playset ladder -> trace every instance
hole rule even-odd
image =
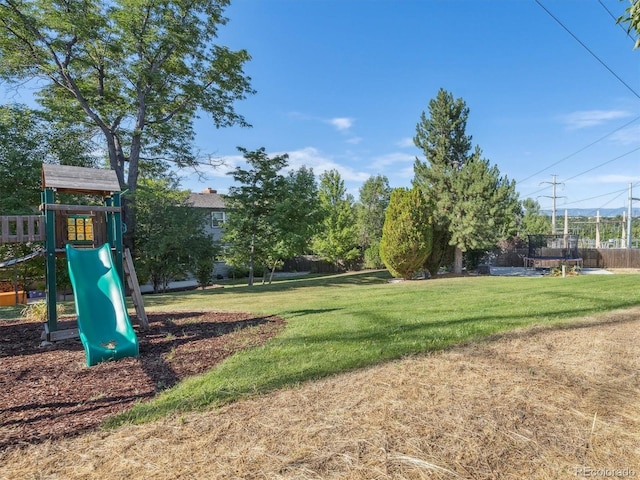
[[[143,330],[148,330],[149,326],[148,319],[146,314],[137,276],[134,266],[130,251],[129,249],[124,249],[124,270],[125,274],[137,315],[139,321]]]

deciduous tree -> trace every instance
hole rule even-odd
[[[204,231],[204,217],[207,213],[188,205],[188,193],[179,189],[177,181],[170,176],[157,179],[142,179],[136,193],[136,203],[139,215],[137,248],[135,255],[140,277],[150,279],[155,292],[164,291],[170,282],[191,272],[197,274],[203,262],[210,261],[208,269],[213,270],[213,257],[216,251],[211,238]]]
[[[247,169],[237,167],[231,174],[238,185],[230,187],[226,202],[228,210],[223,240],[228,245],[225,254],[226,261],[233,266],[249,266],[249,286],[253,285],[254,269],[257,262],[265,263],[270,251],[279,239],[279,219],[283,216],[278,207],[286,196],[286,181],[280,171],[288,165],[288,154],[269,157],[264,148],[253,151],[238,147],[248,165]]]
[[[91,154],[95,147],[85,129],[75,128],[62,122],[53,122],[44,117],[42,112],[20,105],[1,105],[0,110],[0,214],[29,214],[35,212],[40,202],[42,171],[42,163],[58,163],[66,165],[92,166],[96,160]]]
[[[380,268],[382,264],[379,251],[383,225],[385,220],[385,212],[389,202],[391,191],[387,177],[380,175],[369,177],[360,189],[359,194],[359,201],[357,205],[357,211],[360,247],[364,253],[364,261],[365,267],[372,268]]]
[[[349,268],[360,256],[360,251],[358,247],[358,230],[356,222],[356,215],[353,196],[347,193],[342,178],[337,170],[330,170],[320,175],[319,199],[323,218],[318,232],[313,242],[313,250],[324,259],[335,264],[338,268]]]
[[[154,2],[143,0],[0,0],[0,79],[18,84],[35,79],[37,99],[53,116],[79,124],[91,125],[101,134],[111,167],[116,173],[122,187],[135,193],[142,160],[152,162],[164,159],[182,166],[195,164],[196,156],[193,147],[193,120],[201,110],[211,116],[213,128],[247,123],[235,110],[234,103],[252,92],[242,67],[250,57],[244,49],[235,51],[215,43],[219,27],[228,21],[222,14],[230,0],[170,0]],[[135,233],[135,218],[128,218],[129,238]],[[132,216],[127,208],[124,216]]]
[[[549,216],[542,213],[541,208],[538,202],[530,198],[528,198],[522,201],[523,214],[518,227],[518,236],[524,239],[526,239],[528,235],[543,234],[551,234],[551,222]]]

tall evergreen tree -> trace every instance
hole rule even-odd
[[[392,275],[406,279],[412,279],[418,271],[422,271],[426,260],[431,253],[433,237],[432,218],[429,204],[422,193],[415,187],[411,190],[397,188],[392,191],[389,205],[386,212],[382,238],[380,245],[380,252],[382,260]]]
[[[433,207],[435,236],[439,243],[434,248],[435,257],[445,258],[449,246],[454,247],[454,273],[462,272],[463,252],[471,250],[490,247],[499,240],[515,233],[515,223],[519,208],[514,182],[500,176],[498,169],[483,158],[478,147],[472,152],[472,137],[465,134],[469,110],[463,99],[454,99],[451,93],[441,88],[436,97],[429,102],[429,117],[423,111],[413,142],[424,152],[425,162],[416,158],[414,165],[414,182],[427,196]],[[428,268],[438,271],[432,261]]]

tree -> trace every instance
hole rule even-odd
[[[330,170],[320,175],[319,200],[323,218],[317,234],[312,243],[313,250],[324,259],[335,264],[339,268],[349,268],[360,256],[360,251],[358,247],[358,231],[356,223],[356,216],[353,197],[347,193],[344,184],[337,170]]]
[[[454,246],[454,272],[461,273],[464,252],[474,249],[485,248],[514,233],[515,221],[519,208],[514,182],[500,176],[498,169],[482,157],[481,151],[478,147],[470,154],[472,137],[465,134],[469,110],[462,99],[454,99],[450,93],[441,88],[436,97],[429,102],[429,117],[423,112],[416,128],[415,145],[423,150],[426,162],[416,158],[414,165],[414,185],[419,187],[431,202],[434,215],[434,228],[437,233],[436,238],[441,243],[434,248],[438,256],[446,259],[447,245]],[[429,267],[430,271],[436,269],[433,263]]]
[[[538,202],[530,198],[526,198],[522,203],[523,214],[518,229],[518,236],[525,239],[528,235],[543,234],[551,234],[551,222],[548,216],[541,213],[541,208]]]
[[[380,248],[380,254],[385,265],[394,277],[401,277],[405,279],[412,279],[416,273],[422,270],[426,260],[431,253],[433,236],[431,225],[431,213],[429,205],[424,196],[416,187],[411,190],[403,188],[397,188],[392,191],[388,208],[386,212]]]
[[[245,119],[234,110],[234,102],[253,92],[241,68],[250,57],[245,50],[234,51],[214,43],[219,27],[228,21],[222,14],[230,0],[168,0],[157,2],[141,0],[121,0],[88,2],[84,0],[0,0],[0,78],[16,84],[36,78],[42,87],[37,93],[38,100],[53,117],[68,119],[71,123],[90,125],[99,131],[105,143],[110,166],[116,173],[121,186],[135,194],[142,160],[152,163],[164,159],[182,166],[195,164],[196,155],[192,148],[194,119],[200,110],[210,114],[214,126],[246,125]],[[130,239],[135,234],[135,218],[127,218]],[[126,202],[125,217],[132,215]]]
[[[272,226],[274,230],[275,242],[266,246],[267,264],[271,271],[269,283],[271,283],[275,269],[280,263],[289,258],[305,253],[309,247],[312,238],[318,229],[321,218],[317,187],[313,170],[304,166],[296,171],[291,170],[284,180],[285,191],[283,197],[276,205],[275,217]]]
[[[640,0],[630,0],[630,6],[625,10],[625,14],[618,18],[618,23],[628,23],[628,32],[634,31],[638,34],[640,34]],[[634,48],[640,48],[640,36],[636,40]]]
[[[35,208],[40,202],[42,167],[47,155],[44,139],[44,132],[34,112],[22,106],[0,106],[0,213],[5,215],[14,214],[32,214]]]
[[[520,206],[515,189],[515,182],[509,180],[505,177],[501,177],[497,166],[489,166],[489,161],[482,158],[480,150],[477,146],[475,151],[455,177],[453,184],[456,201],[451,205],[450,226],[451,239],[450,243],[463,252],[492,249],[501,240],[513,236],[516,232],[516,222],[520,214]]]
[[[205,261],[210,261],[208,270],[213,271],[212,257],[216,253],[211,239],[204,231],[204,213],[188,204],[188,193],[179,190],[177,181],[171,177],[156,179],[142,179],[136,194],[136,201],[139,217],[136,257],[139,276],[149,278],[153,286],[154,292],[165,291],[169,282],[190,272],[197,273]]]
[[[382,230],[385,219],[385,212],[389,202],[391,191],[388,180],[386,176],[377,175],[369,178],[360,189],[359,203],[357,205],[357,210],[360,248],[364,253],[364,262],[366,267],[373,268],[380,268],[382,264],[379,251],[380,243],[382,236]]]
[[[230,174],[239,185],[230,187],[226,202],[228,211],[223,240],[228,246],[225,256],[227,263],[234,266],[249,266],[248,286],[253,285],[254,269],[257,262],[265,263],[273,246],[278,240],[278,221],[279,215],[278,206],[286,196],[285,179],[279,172],[288,165],[288,155],[268,156],[264,148],[253,151],[238,147],[250,169],[238,167]]]
[[[28,214],[34,212],[41,201],[42,163],[58,163],[66,165],[91,166],[95,161],[91,154],[95,147],[82,129],[72,128],[60,122],[51,122],[40,112],[21,105],[1,105],[0,110],[0,214]]]

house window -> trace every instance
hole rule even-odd
[[[213,211],[215,212],[211,212],[212,224],[212,226],[219,226],[225,223],[225,212],[219,211]]]

